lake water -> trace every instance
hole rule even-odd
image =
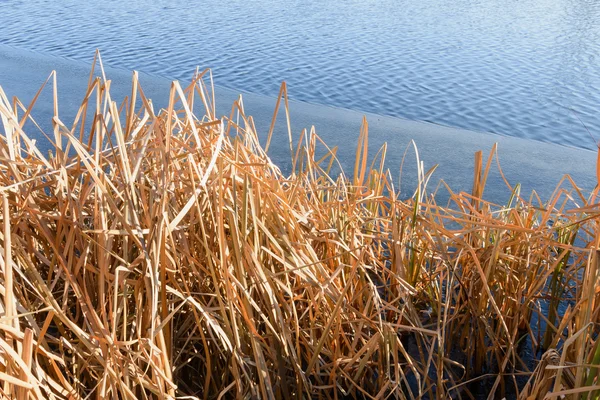
[[[138,70],[166,77],[188,80],[197,65],[213,68],[216,84],[243,91],[276,96],[281,80],[287,80],[291,97],[299,100],[437,123],[480,131],[486,131],[587,148],[596,148],[584,125],[600,140],[600,3],[596,0],[336,0],[324,1],[306,0],[150,1],[24,1],[0,0],[0,43],[73,59],[91,61],[94,49],[101,48],[105,64]]]

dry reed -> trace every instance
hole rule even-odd
[[[52,154],[44,156],[24,129],[37,98],[28,107],[0,92],[0,113],[3,129],[0,139],[1,251],[0,390],[4,398],[34,399],[253,398],[369,398],[430,399],[510,396],[523,399],[599,397],[598,290],[600,223],[595,194],[586,197],[567,176],[548,202],[521,197],[516,186],[510,204],[500,206],[481,200],[494,150],[485,164],[481,152],[476,155],[473,193],[450,193],[450,205],[440,207],[426,187],[432,172],[420,171],[416,195],[402,202],[384,165],[386,147],[368,163],[368,124],[364,121],[352,176],[330,174],[336,159],[313,130],[303,132],[296,146],[288,129],[293,172],[287,177],[270,160],[240,99],[229,117],[216,116],[210,74],[205,70],[185,89],[173,82],[168,107],[156,113],[134,74],[131,94],[120,106],[110,98],[110,80],[92,75],[76,120],[68,127],[55,111]],[[285,85],[281,94],[290,123]],[[197,117],[192,111],[200,104],[205,114]]]

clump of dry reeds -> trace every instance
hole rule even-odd
[[[131,96],[118,106],[111,98],[107,78],[92,78],[77,118],[69,127],[55,114],[52,155],[44,156],[23,129],[32,109],[0,93],[0,111],[3,127],[0,139],[1,254],[0,389],[4,397],[25,398],[280,398],[468,398],[506,393],[526,399],[556,398],[563,395],[599,398],[600,351],[598,335],[599,210],[593,197],[586,197],[567,179],[548,202],[521,198],[516,187],[510,204],[499,206],[481,200],[493,153],[485,166],[480,152],[476,157],[473,193],[450,193],[451,205],[442,207],[427,192],[428,173],[421,171],[417,191],[409,201],[400,201],[388,172],[384,169],[385,147],[371,164],[367,163],[368,127],[364,122],[352,176],[330,174],[336,151],[327,149],[313,130],[303,133],[297,146],[291,146],[294,172],[286,177],[270,160],[239,100],[228,118],[217,118],[207,72],[197,75],[186,90],[173,82],[168,108],[156,113],[134,75]],[[205,109],[203,117],[192,114],[198,103]]]

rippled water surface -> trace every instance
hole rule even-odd
[[[104,61],[110,65],[139,70],[171,78],[188,79],[196,65],[213,68],[217,85],[276,96],[281,80],[288,81],[291,97],[301,100],[396,116],[589,148],[596,147],[583,125],[600,140],[600,2],[596,0],[309,0],[149,1],[4,1],[0,0],[0,43],[79,60],[90,61],[95,48],[102,49]]]

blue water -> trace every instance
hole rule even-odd
[[[288,82],[291,97],[300,100],[484,131],[492,132],[587,148],[595,148],[595,143],[584,127],[600,140],[600,40],[600,2],[596,0],[333,0],[323,1],[307,0],[149,1],[28,1],[0,0],[0,43],[73,59],[91,61],[94,49],[101,48],[105,63],[171,78],[188,79],[197,65],[213,68],[216,84],[238,90],[276,96],[282,79]]]

